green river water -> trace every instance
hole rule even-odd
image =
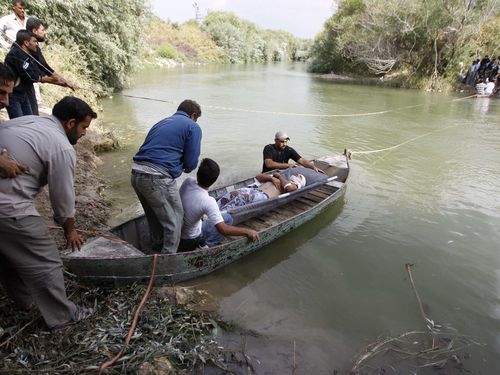
[[[297,366],[295,374],[330,374],[347,372],[364,346],[383,337],[426,328],[404,266],[407,262],[414,264],[412,271],[415,283],[430,318],[455,330],[458,335],[469,336],[479,343],[458,352],[467,369],[478,374],[499,374],[500,367],[500,100],[464,98],[465,94],[447,94],[333,83],[308,75],[303,65],[250,65],[146,70],[137,75],[134,85],[122,94],[163,99],[166,103],[117,95],[104,102],[103,123],[119,136],[124,146],[121,150],[103,155],[103,173],[108,186],[107,193],[114,202],[111,224],[116,224],[137,214],[140,206],[129,183],[131,159],[151,126],[161,119],[172,114],[184,98],[196,99],[202,106],[203,115],[198,121],[203,131],[202,156],[215,159],[221,166],[220,184],[257,173],[262,165],[262,146],[272,142],[276,130],[285,130],[291,138],[290,145],[307,159],[348,148],[353,151],[351,174],[345,198],[311,222],[251,255],[192,283],[206,289],[218,299],[221,317],[262,336],[248,336],[247,354],[258,359],[256,373],[291,374],[294,360]],[[395,373],[453,373],[451,363],[441,372],[415,367],[407,361],[399,361]]]

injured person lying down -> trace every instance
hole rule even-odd
[[[305,186],[306,184],[306,178],[300,173],[291,174],[289,179],[280,173],[274,173],[273,175],[265,174],[260,174],[255,177],[256,181],[255,187],[240,188],[225,194],[217,200],[218,208],[222,211],[269,199],[284,193],[292,192]]]

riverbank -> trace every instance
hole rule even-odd
[[[457,81],[457,82],[454,86],[442,81],[438,85],[433,85],[430,81],[423,86],[409,84],[408,80],[404,79],[398,74],[388,74],[379,78],[343,75],[332,73],[326,74],[314,74],[315,77],[334,83],[341,84],[350,84],[396,88],[407,89],[413,89],[422,90],[428,92],[465,92],[472,95],[476,93],[473,87],[463,85]]]

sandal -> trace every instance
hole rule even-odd
[[[51,331],[54,332],[60,331],[74,324],[78,323],[78,322],[86,319],[92,315],[95,309],[78,306],[77,307],[77,308],[72,319],[69,322],[58,325],[55,326],[51,328]]]

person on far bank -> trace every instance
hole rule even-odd
[[[176,182],[176,178],[180,176],[183,172],[188,173],[194,170],[197,166],[201,148],[202,131],[196,121],[201,115],[201,109],[198,103],[192,100],[184,100],[179,106],[175,114],[158,122],[149,131],[143,144],[133,159],[131,182],[143,208],[148,222],[151,235],[152,250],[164,253],[176,253],[179,245],[184,212]]]
[[[74,173],[76,165],[76,154],[73,146],[84,135],[92,120],[98,116],[82,99],[67,96],[54,105],[51,116],[25,116],[8,121],[0,125],[0,147],[9,146],[9,152],[13,158],[29,168],[29,172],[10,179],[0,178],[0,282],[7,294],[21,310],[30,310],[37,306],[49,329],[57,329],[84,319],[91,314],[92,310],[77,306],[67,298],[65,289],[62,262],[55,242],[34,203],[35,197],[48,184],[50,201],[54,212],[54,219],[62,226],[68,247],[74,250],[79,249],[84,242],[75,228],[75,206]]]
[[[180,194],[184,210],[184,214],[181,239],[179,247],[179,251],[191,251],[199,248],[215,246],[220,243],[221,235],[238,236],[245,236],[252,241],[257,241],[259,237],[258,233],[254,230],[232,225],[232,217],[228,214],[222,215],[217,204],[215,199],[208,194],[209,187],[214,184],[219,176],[220,169],[217,163],[213,159],[205,158],[201,162],[197,172],[197,178],[188,177],[183,183],[180,189]],[[207,219],[202,221],[202,218],[206,215]]]
[[[12,7],[13,13],[0,18],[0,45],[6,49],[10,48],[12,43],[16,40],[16,35],[19,30],[26,28],[26,21],[27,21],[25,12],[26,4],[25,0],[12,0]]]
[[[8,106],[9,104],[9,98],[13,91],[15,79],[14,73],[6,66],[0,62],[0,110]],[[13,178],[26,171],[26,167],[11,159],[6,148],[2,148],[0,151],[0,178]]]
[[[14,43],[5,58],[5,62],[17,76],[20,82],[14,89],[13,93],[10,99],[10,103],[7,109],[10,119],[26,115],[38,115],[38,106],[35,94],[33,83],[37,82],[44,83],[49,83],[65,87],[69,87],[67,82],[54,75],[49,76],[43,73],[40,69],[32,56],[37,53],[38,43],[36,37],[32,32],[25,30],[18,30],[16,37],[16,43]]]
[[[321,169],[317,168],[313,163],[300,156],[292,147],[288,146],[288,142],[290,139],[286,133],[282,131],[278,131],[275,135],[274,144],[269,144],[264,147],[263,152],[263,162],[262,173],[264,173],[276,169],[286,169],[294,166],[294,164],[289,162],[290,159],[303,166],[311,169],[317,172],[324,173]]]

